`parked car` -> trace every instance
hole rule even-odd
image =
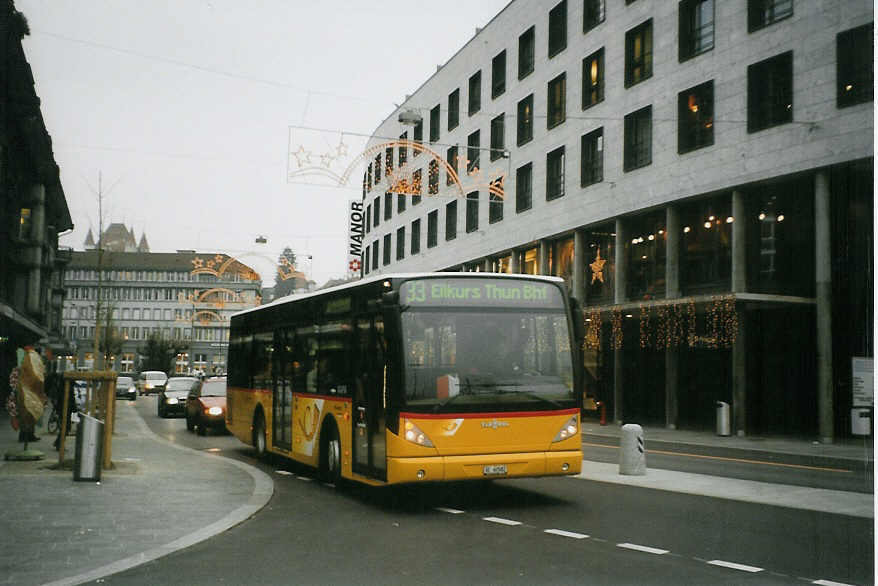
[[[142,371],[138,383],[138,390],[140,395],[147,395],[151,393],[158,393],[163,389],[167,381],[167,376],[164,372],[158,371]]]
[[[201,385],[201,381],[195,377],[171,377],[167,382],[165,386],[159,394],[157,404],[157,415],[163,418],[172,415],[185,415],[188,394]]]
[[[213,377],[203,381],[199,387],[194,389],[189,393],[186,404],[186,420],[187,430],[192,431],[196,429],[199,435],[205,435],[209,429],[218,429],[225,432],[226,396],[226,377]]]
[[[137,390],[133,378],[130,376],[125,376],[121,375],[117,376],[116,385],[116,398],[126,398],[131,401],[136,400],[137,394]]]

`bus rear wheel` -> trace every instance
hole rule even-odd
[[[253,443],[257,457],[261,459],[265,457],[267,450],[266,429],[264,417],[261,412],[256,414],[253,425]]]
[[[341,444],[339,434],[335,425],[329,424],[324,429],[322,434],[320,461],[320,475],[323,481],[334,485],[339,486],[341,478]]]

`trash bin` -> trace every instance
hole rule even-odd
[[[871,408],[853,408],[851,411],[851,431],[852,435],[863,436],[869,436],[871,431]]]
[[[101,477],[102,443],[104,422],[81,412],[80,419],[77,429],[75,445],[73,475],[75,481],[85,480],[92,481],[99,481]]]
[[[730,407],[728,403],[720,401],[716,402],[716,434],[719,436],[731,436],[730,413]]]

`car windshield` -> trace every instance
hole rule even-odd
[[[166,387],[166,391],[189,391],[198,384],[198,380],[190,378],[173,378],[168,380]]]
[[[414,309],[405,310],[402,317],[405,363],[405,388],[406,408],[420,412],[448,412],[488,410],[507,411],[522,409],[533,410],[548,410],[575,406],[572,356],[567,318],[562,309],[553,311],[477,308],[465,311]]]
[[[167,376],[162,373],[156,372],[148,372],[150,373],[145,373],[145,379],[150,380],[166,380]]]
[[[203,383],[201,395],[203,397],[226,397],[226,381],[206,381]]]
[[[124,376],[121,376],[117,377],[117,386],[129,386],[133,385],[133,381],[131,377]]]

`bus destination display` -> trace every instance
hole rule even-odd
[[[530,307],[564,307],[559,288],[553,284],[524,280],[498,279],[473,279],[423,279],[407,281],[400,287],[400,300],[402,304],[412,306],[457,306]]]

